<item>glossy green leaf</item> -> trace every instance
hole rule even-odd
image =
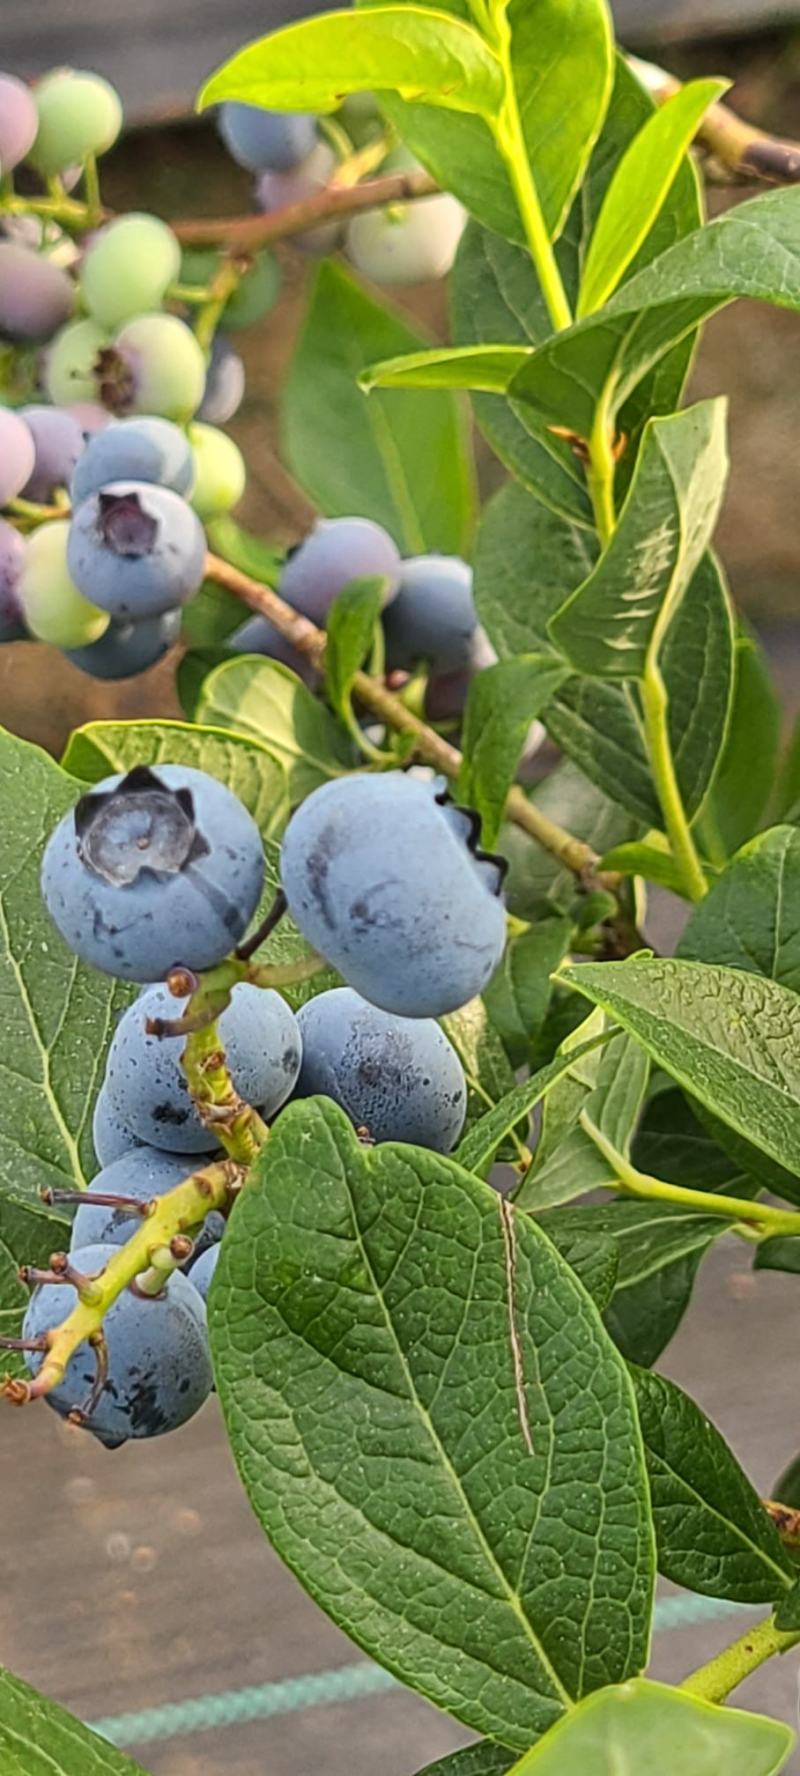
[[[704,1702],[682,1691],[639,1677],[621,1686],[610,1687],[585,1700],[520,1761],[512,1766],[509,1776],[594,1776],[674,1776],[762,1776],[778,1776],[796,1739],[790,1728],[766,1717]]]
[[[759,1241],[754,1255],[753,1268],[757,1270],[767,1270],[778,1271],[790,1274],[800,1274],[800,1237],[790,1236],[777,1236]]]
[[[501,658],[549,646],[549,621],[564,603],[564,594],[585,581],[595,563],[593,540],[580,528],[560,518],[519,487],[509,485],[488,503],[479,526],[475,554],[475,599],[481,621]],[[669,698],[669,733],[683,800],[691,816],[702,805],[717,764],[727,729],[733,674],[733,618],[729,595],[715,559],[706,554],[668,632],[660,660]],[[567,682],[546,711],[545,722],[553,738],[600,790],[648,826],[659,826],[662,818],[646,755],[639,708],[632,685],[575,677]]]
[[[634,1368],[633,1377],[651,1487],[659,1571],[675,1583],[702,1594],[747,1603],[771,1603],[792,1587],[794,1568],[767,1513],[723,1437],[691,1398],[665,1377]]]
[[[569,761],[565,760],[527,794],[534,806],[591,846],[600,857],[612,846],[630,841],[640,829],[638,823],[607,796]],[[575,897],[575,878],[522,829],[509,822],[502,827],[498,839],[498,849],[510,865],[503,885],[506,902],[511,913],[525,920],[539,920],[554,910],[565,911],[572,907]]]
[[[594,1012],[565,1040],[561,1051],[572,1056],[572,1065],[545,1099],[539,1139],[533,1163],[516,1194],[517,1205],[534,1212],[564,1202],[607,1184],[614,1179],[608,1163],[578,1121],[584,1111],[615,1147],[627,1154],[640,1111],[649,1078],[649,1064],[643,1048],[623,1032],[614,1032],[602,1046],[586,1054],[584,1047],[586,1040],[608,1034],[609,1021],[599,1012]]]
[[[501,393],[505,391],[512,377],[522,365],[528,355],[526,351],[512,346],[491,346],[436,348],[391,358],[370,366],[360,374],[359,383],[366,392],[379,387],[433,389],[465,389]]]
[[[554,1061],[530,1078],[515,1086],[485,1115],[463,1137],[455,1155],[457,1162],[466,1170],[482,1175],[492,1161],[500,1144],[508,1132],[527,1116],[576,1062],[575,1050],[558,1056]],[[605,1032],[600,1032],[581,1044],[580,1055],[587,1054],[605,1040]]]
[[[50,919],[40,895],[39,878],[43,847],[60,818],[74,806],[84,787],[37,748],[0,731],[0,800],[3,812],[3,841],[0,850],[0,1000],[3,1010],[3,1040],[0,1055],[0,1173],[3,1197],[36,1215],[42,1215],[41,1188],[80,1189],[95,1170],[91,1131],[93,1103],[102,1080],[105,1053],[118,1016],[134,995],[134,989],[84,966],[67,948]],[[19,1237],[27,1237],[19,1220],[0,1221],[0,1242],[16,1257]],[[6,1312],[19,1304],[4,1289],[0,1304]]]
[[[516,1754],[491,1741],[481,1741],[446,1757],[418,1772],[418,1776],[505,1776],[516,1761]]]
[[[549,917],[541,919],[529,929],[512,935],[507,942],[502,960],[483,996],[492,1023],[500,1036],[513,1067],[521,1067],[530,1061],[533,1045],[546,1019],[553,989],[552,975],[559,966],[571,943],[574,922],[568,918]]]
[[[775,1625],[779,1630],[793,1632],[800,1629],[800,1581],[797,1581],[792,1589],[779,1603],[775,1611]]]
[[[354,763],[351,741],[342,727],[290,670],[273,661],[246,655],[216,668],[205,680],[197,711],[198,722],[227,731],[263,745],[279,762],[287,773],[289,801],[293,806],[319,784],[341,774]]]
[[[232,1217],[209,1305],[217,1386],[231,1444],[250,1502],[279,1554],[345,1632],[412,1686],[481,1732],[499,1733],[520,1751],[563,1714],[578,1694],[640,1668],[647,1655],[652,1590],[652,1542],[639,1433],[630,1381],[588,1298],[544,1234],[451,1160],[409,1147],[362,1148],[343,1114],[325,1100],[309,1100],[282,1113]],[[509,1340],[509,1251],[515,1336]]]
[[[187,722],[194,723],[206,678],[218,666],[229,662],[232,657],[232,650],[224,645],[197,649],[191,649],[183,654],[178,663],[175,674],[175,689],[182,710]]]
[[[698,828],[699,840],[713,863],[722,863],[755,833],[773,793],[777,773],[781,723],[780,705],[765,652],[754,637],[744,634],[736,638],[734,662],[734,690],[729,727],[723,751]]]
[[[727,403],[721,399],[702,402],[671,416],[647,422],[636,470],[613,536],[589,579],[573,593],[548,624],[553,640],[580,673],[594,677],[628,680],[643,677],[650,657],[658,657],[663,638],[711,540],[724,493],[728,467],[726,443]]]
[[[85,1726],[72,1715],[7,1671],[0,1669],[0,1766],[4,1776],[146,1776],[143,1768]]]
[[[538,0],[534,9],[526,0],[512,0],[505,10],[510,37],[510,64],[530,164],[549,235],[558,235],[603,121],[609,99],[613,69],[613,48],[606,0]],[[498,151],[493,133],[482,118],[441,112],[430,106],[382,94],[385,110],[407,144],[444,187],[459,196],[469,211],[488,227],[523,244],[525,233],[506,167]],[[456,0],[447,7],[451,14],[462,15],[468,10]]]
[[[326,687],[334,710],[345,723],[350,719],[350,695],[354,677],[364,663],[370,651],[389,583],[384,579],[372,576],[354,580],[347,585],[333,603],[326,622],[327,642],[324,661]]]
[[[326,259],[317,273],[304,326],[284,385],[281,410],[282,440],[290,469],[325,517],[361,515],[384,525],[404,554],[461,552],[472,528],[475,492],[466,410],[452,393],[429,394],[378,390],[368,397],[358,386],[359,375],[369,364],[425,343],[394,310],[378,302],[342,267]]]
[[[560,976],[632,1033],[657,1064],[733,1130],[797,1176],[800,1169],[800,997],[777,982],[735,969],[681,960],[654,958],[598,965],[591,963],[563,968]]]
[[[95,783],[115,772],[126,772],[141,763],[157,768],[162,763],[186,764],[219,778],[243,801],[265,837],[282,832],[290,812],[289,782],[285,765],[278,755],[253,739],[226,732],[222,725],[215,727],[167,721],[119,722],[92,722],[72,733],[62,761],[64,768],[88,783]]]
[[[463,236],[450,285],[454,339],[464,345],[503,343],[521,347],[542,346],[553,329],[526,250],[471,222]],[[553,509],[591,528],[593,522],[583,469],[564,441],[556,438],[533,408],[515,400],[484,394],[474,398],[475,415],[497,454],[515,477]],[[617,57],[614,89],[604,126],[556,253],[569,299],[576,300],[581,266],[614,169],[625,150],[655,109],[621,56]],[[632,440],[616,476],[623,487],[627,459],[635,458],[637,436],[644,418],[677,407],[691,350],[690,340],[656,367],[620,415],[620,425]],[[697,177],[687,160],[678,172],[668,199],[630,269],[635,272],[697,226],[701,217]]]
[[[728,80],[705,79],[688,82],[649,118],[617,165],[594,228],[581,279],[578,315],[581,319],[604,305],[632,262],[664,204],[700,122],[710,104],[729,88]]]
[[[792,189],[779,189],[759,196],[728,211],[679,242],[624,284],[599,315],[586,319],[540,348],[516,376],[510,388],[514,398],[531,404],[546,421],[571,427],[583,436],[590,435],[599,396],[613,380],[615,406],[619,409],[648,370],[706,319],[736,297],[750,296],[792,310],[800,309],[800,278],[796,269],[800,252],[800,218]]]
[[[698,962],[714,962],[762,974],[800,993],[800,832],[792,826],[777,826],[751,840],[726,867],[710,894],[694,910],[676,951],[679,956]]]
[[[461,111],[493,118],[504,91],[500,65],[492,49],[471,25],[447,12],[415,5],[376,6],[360,16],[351,11],[331,12],[294,23],[242,49],[211,77],[199,95],[199,110],[229,98],[278,110],[336,111],[347,93],[380,89],[456,112]]]
[[[530,653],[500,662],[474,675],[468,691],[461,742],[463,759],[456,787],[457,796],[480,816],[483,847],[491,852],[502,824],[507,795],[513,783],[532,723],[542,715],[568,675],[568,669],[550,654]]]

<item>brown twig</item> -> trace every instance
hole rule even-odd
[[[800,1510],[771,1499],[763,1499],[762,1505],[774,1524],[783,1543],[790,1548],[800,1548]]]
[[[291,608],[271,588],[255,580],[211,553],[206,559],[205,576],[235,594],[253,610],[267,618],[280,634],[319,669],[323,664],[326,642],[326,634]],[[361,671],[355,675],[352,686],[354,698],[394,732],[413,737],[415,756],[453,781],[458,777],[462,762],[462,753],[411,712],[383,683]],[[505,809],[509,817],[587,886],[617,889],[619,876],[597,873],[598,855],[593,848],[547,818],[516,786],[510,791]]]
[[[727,169],[744,179],[765,181],[774,184],[791,184],[800,182],[800,143],[779,138],[748,123],[727,105],[718,101],[709,106],[697,130],[697,139],[710,154]],[[664,103],[681,90],[682,83],[674,76],[656,65],[632,56],[628,58],[632,70],[657,103]]]
[[[247,252],[295,235],[322,221],[393,203],[410,201],[436,193],[440,187],[428,173],[413,170],[385,175],[353,186],[333,181],[321,191],[270,213],[227,218],[177,220],[169,224],[183,245],[225,246],[230,249]]]

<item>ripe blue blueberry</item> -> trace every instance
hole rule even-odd
[[[285,832],[280,869],[290,911],[306,938],[364,998],[385,1010],[411,1017],[435,1017],[461,1006],[483,990],[503,955],[506,913],[500,895],[503,863],[476,850],[474,816],[437,797],[436,786],[394,771],[380,776],[354,775],[320,786],[298,809]]]
[[[383,618],[387,665],[391,668],[409,670],[423,661],[435,675],[469,670],[477,625],[477,617],[472,594],[472,569],[458,557],[427,555],[403,561],[397,593]]]
[[[63,650],[71,663],[90,676],[103,681],[116,681],[141,674],[158,661],[178,641],[181,630],[181,611],[169,611],[160,616],[147,618],[139,622],[111,623],[100,640],[83,647]]]
[[[143,1216],[134,1209],[114,1208],[93,1202],[92,1197],[97,1195],[125,1197],[145,1204],[171,1190],[203,1162],[190,1160],[184,1155],[143,1146],[126,1153],[98,1173],[91,1181],[73,1220],[70,1244],[71,1252],[89,1245],[122,1245],[141,1224]]]
[[[122,1156],[147,1145],[133,1133],[111,1108],[104,1086],[99,1093],[94,1107],[92,1134],[94,1150],[100,1169],[109,1167]]]
[[[188,494],[193,478],[192,452],[185,433],[170,421],[157,416],[140,416],[111,422],[92,436],[75,470],[71,484],[72,503],[75,508],[91,495],[118,481],[154,483],[180,494]]]
[[[56,490],[68,487],[75,467],[84,449],[84,436],[77,418],[64,409],[39,405],[22,407],[20,412],[32,436],[35,449],[34,469],[23,489],[23,497],[34,502],[50,503]]]
[[[404,1141],[445,1153],[451,1151],[459,1139],[465,1119],[467,1095],[463,1069],[454,1048],[433,1019],[399,1017],[372,1006],[350,988],[337,988],[317,996],[300,1009],[298,1016],[303,1042],[303,1061],[295,1096],[325,1095],[341,1106],[357,1128],[365,1127],[374,1141]]]
[[[231,634],[226,644],[229,648],[239,654],[254,653],[273,659],[291,668],[312,690],[318,686],[320,676],[307,657],[303,655],[287,641],[267,618],[259,615],[253,615]]]
[[[188,1278],[177,1271],[170,1276],[161,1295],[149,1298],[127,1287],[104,1316],[103,1327],[108,1356],[108,1373],[85,1427],[108,1447],[117,1447],[127,1440],[153,1437],[178,1428],[197,1412],[212,1388],[205,1308],[201,1297]],[[45,1396],[49,1405],[63,1418],[84,1411],[96,1379],[96,1361],[94,1352],[85,1341],[76,1350],[59,1385]],[[60,1325],[76,1304],[78,1294],[70,1283],[39,1285],[34,1291],[23,1322],[23,1337],[37,1339]],[[70,1260],[76,1270],[88,1276],[100,1274],[109,1260],[109,1247],[93,1245],[75,1250]],[[27,1353],[27,1366],[34,1376],[41,1366],[42,1352]]]
[[[282,598],[316,624],[323,626],[333,601],[349,582],[359,577],[380,576],[390,581],[390,596],[394,593],[401,569],[399,553],[389,534],[377,523],[359,516],[318,521],[303,542],[291,551],[281,574],[278,589]]]
[[[239,102],[226,102],[221,106],[217,121],[220,135],[234,160],[248,171],[258,172],[268,168],[283,171],[293,168],[309,154],[316,141],[315,121],[312,116],[302,113],[271,111]]]
[[[211,1283],[221,1251],[221,1243],[217,1242],[204,1250],[191,1265],[189,1273],[193,1284],[206,1302]]]
[[[238,798],[214,778],[192,768],[166,764],[153,771],[148,766],[105,779],[83,797],[56,827],[45,850],[42,868],[42,893],[52,918],[71,949],[90,965],[124,979],[139,981],[161,980],[177,962],[195,971],[213,967],[240,940],[258,905],[264,874],[263,848],[257,826]]]
[[[198,589],[203,577],[206,545],[202,524],[188,503],[171,490],[152,484],[116,481],[84,500],[75,511],[70,529],[67,557],[71,577],[85,597],[116,619],[135,621],[162,614],[186,603]]]
[[[201,1153],[208,1149],[210,1137],[191,1098],[181,1061],[186,1038],[148,1035],[146,1021],[179,1017],[183,1005],[161,985],[152,985],[130,1006],[118,1024],[109,1051],[104,1091],[115,1115],[150,1145],[182,1153]],[[290,1008],[277,993],[241,983],[234,987],[230,1006],[221,1014],[218,1027],[235,1087],[243,1099],[270,1118],[292,1092],[300,1070],[302,1046],[297,1022]]]

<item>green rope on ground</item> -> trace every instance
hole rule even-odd
[[[183,1735],[257,1721],[310,1708],[370,1697],[401,1687],[399,1680],[370,1661],[360,1661],[340,1667],[222,1692],[136,1712],[111,1716],[89,1723],[94,1731],[120,1748],[130,1748]],[[655,1629],[664,1631],[744,1613],[748,1606],[686,1593],[660,1598],[655,1605]]]

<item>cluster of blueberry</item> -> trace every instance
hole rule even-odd
[[[242,979],[217,1023],[233,1088],[268,1123],[288,1100],[323,1094],[341,1106],[365,1140],[403,1140],[445,1153],[457,1144],[466,1116],[466,1083],[460,1060],[436,1019],[482,991],[502,956],[505,938],[501,861],[478,851],[474,817],[451,803],[438,784],[400,772],[345,776],[314,791],[292,816],[281,849],[281,881],[286,904],[302,934],[348,984],[319,993],[295,1014],[278,991]],[[182,1008],[163,983],[181,945],[180,966],[196,974],[223,961],[243,936],[262,898],[264,859],[259,831],[246,809],[224,785],[197,769],[167,764],[109,778],[84,796],[51,834],[42,863],[42,892],[51,916],[73,952],[94,967],[143,987],[116,1027],[94,1116],[94,1144],[101,1170],[89,1185],[74,1218],[70,1253],[59,1274],[38,1281],[22,1328],[30,1371],[36,1376],[53,1333],[116,1248],[130,1237],[154,1200],[218,1158],[181,1066],[184,1037],[162,1029]],[[107,1446],[177,1428],[198,1409],[212,1387],[204,1304],[218,1256],[225,1220],[213,1210],[152,1292],[137,1281],[118,1296],[105,1317],[102,1371],[88,1342],[79,1346],[48,1398],[55,1411],[84,1424]]]
[[[312,226],[293,237],[297,245],[309,252],[329,253],[341,245],[358,271],[380,285],[410,285],[445,276],[452,266],[467,216],[461,204],[451,194],[439,193],[410,204],[396,203],[358,214],[342,225],[336,219]],[[315,195],[327,186],[336,168],[336,156],[328,143],[319,138],[314,117],[299,113],[275,113],[232,101],[221,106],[218,121],[221,136],[237,164],[255,175],[254,200],[257,209],[267,214]],[[403,146],[391,148],[380,166],[381,173],[412,171],[419,165]]]

